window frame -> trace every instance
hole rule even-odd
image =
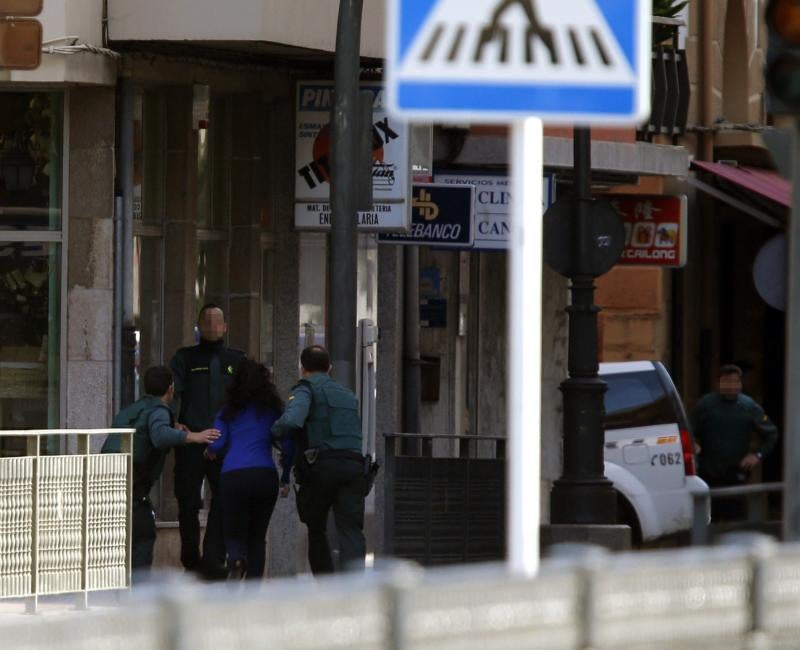
[[[69,173],[70,151],[69,142],[70,104],[71,96],[69,88],[49,85],[36,86],[24,85],[14,86],[13,88],[0,90],[0,93],[61,94],[61,124],[60,161],[61,165],[60,192],[60,228],[56,230],[0,230],[0,243],[33,243],[60,244],[60,259],[58,284],[60,293],[59,298],[59,328],[58,417],[58,428],[65,428],[67,409],[67,355],[68,333],[66,328],[68,299],[69,220],[68,215],[70,177]],[[62,447],[66,442],[66,438],[58,437],[56,444]],[[63,450],[53,448],[52,453],[58,453]]]

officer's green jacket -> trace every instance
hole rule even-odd
[[[747,395],[739,394],[736,400],[725,400],[717,392],[704,396],[698,403],[692,417],[693,431],[695,439],[700,446],[699,461],[700,475],[707,479],[723,479],[738,468],[739,462],[750,452],[758,452],[763,456],[769,453],[775,445],[777,438],[777,429],[759,405]]]
[[[120,411],[114,418],[112,426],[116,428],[134,427],[132,456],[133,466],[133,489],[134,497],[139,498],[147,496],[162,472],[166,456],[167,449],[185,444],[187,435],[184,431],[174,428],[174,417],[170,409],[159,397],[148,395]],[[121,450],[119,436],[109,436],[103,447],[103,453],[117,453]]]
[[[202,339],[198,345],[178,349],[170,363],[170,368],[173,374],[175,389],[175,399],[180,405],[178,421],[186,425],[193,431],[200,431],[212,427],[216,415],[224,401],[226,389],[232,380],[233,374],[244,356],[244,352],[226,347],[222,341],[210,342]]]
[[[299,381],[292,389],[285,412],[275,423],[272,428],[273,435],[279,437],[300,432],[304,433],[301,447],[340,450],[362,451],[362,435],[357,398],[351,391],[334,380],[326,373],[315,373]]]

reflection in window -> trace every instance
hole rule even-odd
[[[46,230],[60,228],[61,178],[61,168],[62,96],[57,93],[33,93],[3,92],[0,99],[0,229]]]
[[[4,429],[34,429],[57,428],[59,424],[59,309],[60,243],[0,243],[0,426]]]
[[[358,262],[357,273],[358,281],[357,320],[368,319],[377,322],[377,276],[378,250],[377,235],[371,234],[358,234]]]
[[[271,368],[274,363],[274,306],[275,302],[274,291],[274,256],[271,251],[265,250],[262,256],[262,273],[260,318],[261,322],[260,333],[260,361]]]
[[[136,360],[136,388],[139,392],[143,389],[141,383],[144,372],[149,366],[162,364],[162,239],[155,237],[144,237],[136,236],[134,241],[133,280],[134,314],[138,352]],[[136,398],[142,396],[141,391]]]
[[[165,208],[164,186],[165,170],[165,124],[164,95],[155,91],[138,89],[134,109],[134,160],[133,211],[135,219],[150,223],[157,223],[162,220]]]
[[[220,145],[224,145],[225,140],[222,134],[224,127],[224,119],[217,101],[213,106],[220,113],[213,115],[214,122],[210,123],[211,113],[210,88],[205,85],[194,85],[193,90],[192,117],[192,127],[195,131],[197,140],[197,212],[196,216],[198,227],[206,229],[221,227],[224,223],[224,214],[218,214],[222,206],[212,205],[214,186],[217,181],[215,172],[224,170],[224,165],[218,156],[225,151],[220,149]],[[216,146],[212,149],[214,142]]]
[[[197,276],[195,288],[196,314],[204,304],[214,303],[227,312],[227,241],[215,240],[199,240],[198,245],[198,255]]]
[[[211,178],[209,146],[209,130],[204,127],[197,129],[197,219],[198,227],[205,228],[210,227],[212,223],[211,212]]]
[[[300,307],[299,338],[298,343],[299,349],[311,344],[325,345],[325,338],[327,275],[327,236],[323,233],[301,233],[299,245],[299,297]]]
[[[217,97],[211,103],[211,173],[213,177],[212,199],[213,207],[212,223],[208,227],[219,228],[226,228],[229,222],[230,208],[231,158],[228,149],[230,145],[229,104],[226,97]]]
[[[614,429],[663,424],[677,421],[668,394],[655,372],[645,371],[646,372],[625,373],[604,375],[603,379],[609,385],[604,397],[604,406],[606,413],[604,425],[606,429]]]

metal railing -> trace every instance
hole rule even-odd
[[[67,617],[44,617],[35,625],[0,619],[0,638],[14,639],[14,650],[50,650],[56,642],[61,650],[103,650],[110,647],[134,647],[140,650],[240,650],[271,648],[304,650],[345,648],[359,650],[475,650],[479,649],[574,650],[639,649],[643,650],[786,649],[800,647],[800,546],[778,546],[761,539],[746,545],[611,555],[596,549],[582,555],[544,560],[537,578],[528,579],[510,575],[502,565],[463,566],[425,571],[403,564],[386,571],[311,581],[279,580],[245,591],[225,585],[218,589],[171,584],[145,591],[128,607],[82,613]]]
[[[765,506],[765,498],[767,494],[782,493],[785,484],[778,482],[770,483],[758,483],[726,487],[715,487],[710,489],[708,494],[694,494],[694,515],[691,539],[692,545],[703,545],[709,542],[711,524],[707,521],[706,516],[708,509],[706,505],[707,500],[724,499],[745,498],[745,518],[740,521],[729,522],[732,526],[741,527],[764,525],[767,521],[767,510]],[[711,511],[713,516],[713,507]]]
[[[91,430],[46,430],[0,431],[0,441],[5,449],[17,442],[16,456],[0,458],[0,599],[25,599],[28,611],[36,611],[40,595],[77,594],[79,606],[86,606],[89,592],[130,587],[131,572],[131,501],[132,467],[131,453],[132,429],[95,429]],[[122,452],[117,454],[101,454],[93,452],[92,440],[110,433],[121,433]],[[42,441],[55,438],[75,443],[76,452],[62,455],[41,455]],[[59,444],[58,449],[65,449],[67,444]]]
[[[686,130],[691,92],[687,53],[684,49],[679,48],[679,30],[684,24],[682,20],[659,17],[654,17],[654,29],[660,28],[672,31],[671,44],[665,45],[663,41],[652,48],[652,69],[651,114],[646,124],[640,126],[638,133],[639,139],[650,141],[657,135],[665,135],[673,137],[673,143],[677,145],[677,136],[685,134]]]
[[[507,440],[501,437],[486,436],[403,433],[384,433],[385,443],[384,474],[384,530],[385,550],[388,554],[416,561],[426,566],[502,559],[505,553],[505,447]]]

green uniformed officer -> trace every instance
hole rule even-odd
[[[777,438],[777,429],[761,407],[751,398],[742,393],[742,370],[733,364],[723,366],[720,371],[719,392],[704,395],[697,404],[692,418],[694,437],[699,446],[699,474],[711,487],[736,485],[746,482],[751,471],[775,446]],[[730,518],[735,518],[740,513],[741,505],[729,500],[715,505],[718,513],[725,516],[727,509]]]
[[[204,455],[205,447],[189,446],[176,449],[174,487],[178,508],[178,519],[181,544],[181,561],[186,570],[198,572],[210,579],[224,579],[227,575],[219,494],[221,461],[208,458]],[[244,356],[243,352],[225,346],[224,338],[227,328],[222,308],[209,302],[200,309],[197,324],[201,337],[198,345],[180,348],[169,363],[175,379],[175,399],[180,402],[177,421],[195,431],[211,427],[236,369]],[[202,487],[204,479],[208,480],[211,497],[201,555],[199,512],[202,506]]]
[[[328,514],[332,507],[338,536],[341,567],[363,570],[366,548],[363,531],[365,499],[368,488],[368,460],[362,454],[362,433],[356,395],[329,376],[331,366],[328,352],[320,346],[310,346],[301,353],[302,378],[292,390],[285,413],[271,428],[275,436],[298,435],[298,455],[295,472],[300,488],[297,494],[298,515],[308,528],[309,542],[308,557],[313,574],[317,575],[334,572],[334,567],[326,532]]]

